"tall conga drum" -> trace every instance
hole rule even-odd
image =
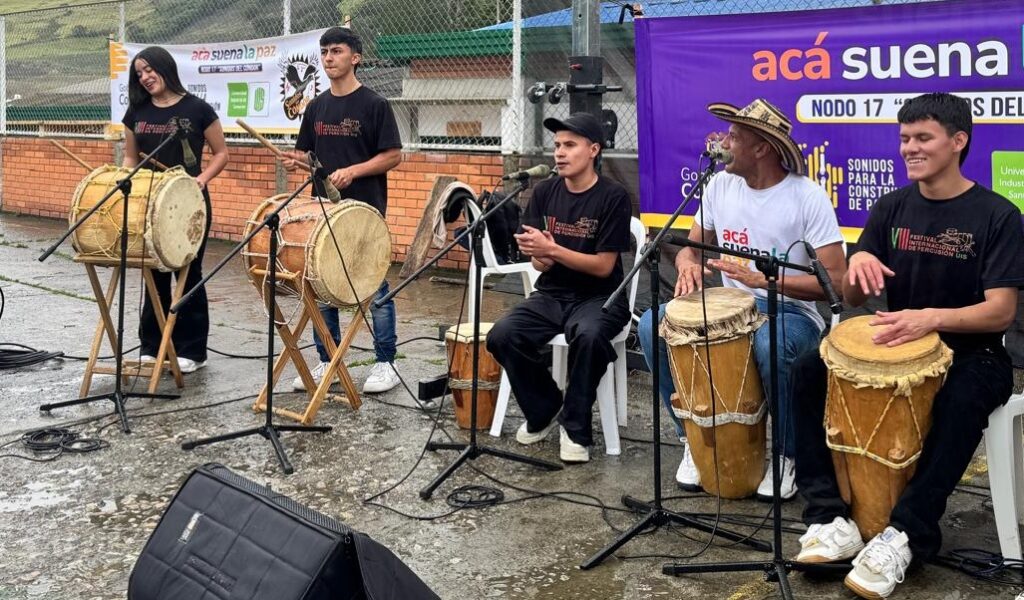
[[[449,376],[449,385],[454,399],[456,422],[460,428],[470,429],[472,421],[471,410],[473,371],[473,347],[479,345],[479,355],[478,400],[476,426],[477,431],[489,429],[494,415],[502,371],[500,365],[486,347],[486,337],[494,323],[480,323],[479,339],[473,340],[473,323],[464,323],[447,329],[445,339],[450,367]]]
[[[873,344],[871,337],[877,330],[869,324],[873,317],[861,315],[840,323],[820,345],[821,356],[829,371],[825,423],[827,444],[831,451],[841,497],[851,506],[852,516],[865,540],[883,531],[889,523],[890,514],[913,473],[931,423],[932,403],[952,359],[952,352],[934,332],[922,338],[894,347]]]
[[[676,413],[683,421],[694,462],[700,474],[702,487],[709,493],[726,498],[743,498],[755,493],[764,473],[766,433],[764,392],[753,354],[752,335],[766,320],[758,311],[753,294],[734,288],[711,288],[704,290],[705,303],[700,292],[674,299],[667,304],[660,331],[666,342],[675,389]]]

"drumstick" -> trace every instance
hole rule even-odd
[[[285,156],[282,151],[272,144],[253,128],[241,119],[236,119],[236,123],[248,132],[251,136],[268,149],[280,160],[285,160],[290,158]],[[309,170],[309,166],[299,161],[295,161],[298,166],[308,171]]]
[[[159,161],[155,158],[150,158],[150,162],[161,170],[166,171],[170,169],[169,167]],[[147,155],[142,152],[139,152],[139,157],[143,158]]]
[[[78,163],[87,170],[92,171],[94,168],[84,161],[63,145],[55,140],[49,139],[48,141]]]

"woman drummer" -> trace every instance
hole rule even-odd
[[[228,162],[228,152],[222,128],[216,112],[207,102],[187,92],[180,80],[174,58],[164,48],[153,46],[140,51],[132,60],[129,76],[129,106],[122,121],[125,127],[125,150],[124,167],[136,167],[141,154],[149,154],[179,129],[185,130],[185,137],[166,145],[155,158],[168,167],[180,166],[196,180],[203,192],[207,210],[204,240],[186,275],[186,288],[192,288],[202,277],[202,262],[212,217],[208,183],[222,171]],[[208,303],[205,289],[200,289],[179,312],[172,337],[181,372],[190,373],[206,365],[209,324]],[[153,360],[159,348],[161,333],[150,298],[146,295],[140,320],[141,361]],[[169,307],[171,295],[171,274],[154,270],[153,276],[164,311]],[[203,150],[207,143],[212,155],[203,169]]]

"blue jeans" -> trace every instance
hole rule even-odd
[[[781,447],[784,456],[792,458],[796,453],[795,433],[790,415],[791,399],[789,384],[790,365],[796,357],[806,352],[816,350],[820,341],[821,331],[815,321],[803,311],[788,303],[784,305],[780,301],[780,310],[777,329],[779,360],[778,376],[779,400],[777,413],[782,425],[780,440],[773,440],[773,445],[777,448]],[[671,410],[671,395],[675,390],[670,371],[667,349],[662,339],[658,352],[659,368],[659,387],[663,401],[676,427],[676,432],[681,438],[684,434],[682,426]],[[765,389],[770,388],[770,341],[769,328],[767,323],[754,333],[754,357]],[[652,364],[653,333],[652,328],[652,313],[650,309],[643,314],[638,325],[638,336],[648,365]],[[759,311],[767,312],[767,301],[759,298],[755,300]],[[660,319],[664,317],[665,304],[660,307]]]
[[[376,309],[371,302],[370,309],[373,330],[374,348],[377,362],[393,362],[396,355],[397,336],[396,331],[396,315],[394,301],[390,300]],[[330,306],[320,305],[320,311],[336,344],[340,341],[339,317],[338,309]],[[313,338],[321,362],[327,362],[331,359],[314,328]],[[373,300],[381,298],[389,292],[388,283],[385,279]]]

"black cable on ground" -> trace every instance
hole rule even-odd
[[[109,447],[109,443],[99,438],[87,438],[69,429],[61,427],[52,427],[27,431],[20,438],[7,442],[0,447],[5,447],[20,442],[25,450],[33,454],[27,455],[9,453],[0,455],[0,458],[16,458],[36,462],[50,462],[55,460],[65,453],[88,453]]]

